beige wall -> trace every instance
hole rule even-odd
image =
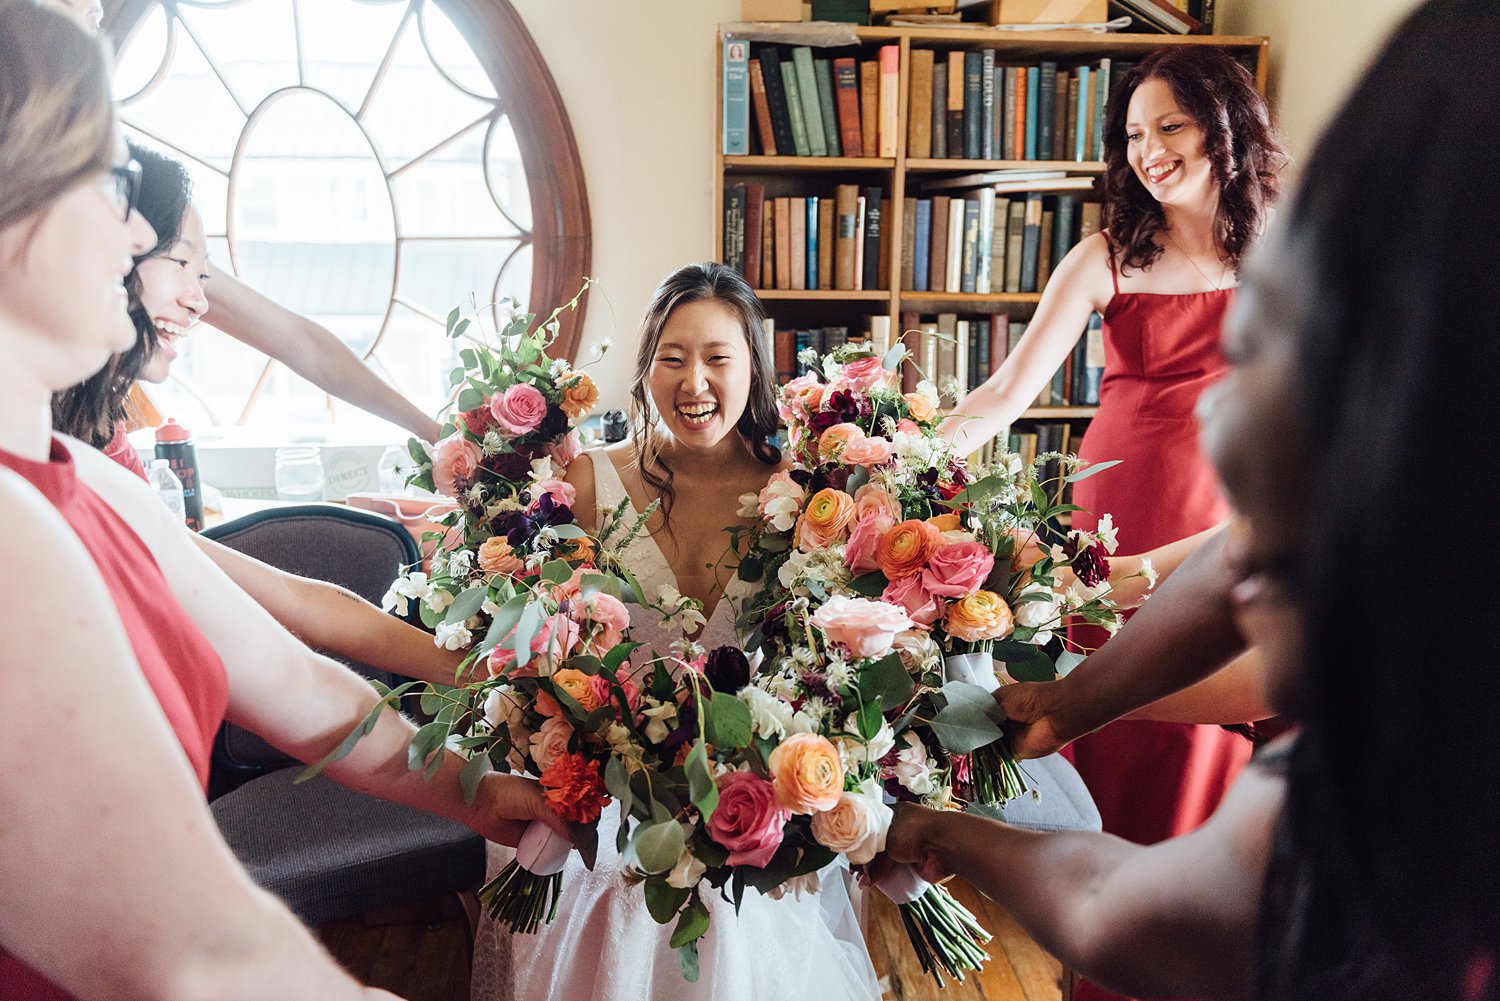
[[[590,301],[581,361],[603,337],[616,346],[593,370],[607,405],[624,405],[638,320],[658,279],[677,265],[713,256],[713,139],[716,24],[739,18],[738,0],[513,0],[552,71],[573,124],[587,181],[593,222],[593,275],[601,282]],[[1271,35],[1273,102],[1294,157],[1302,158],[1388,30],[1417,0],[1218,0],[1220,32]]]

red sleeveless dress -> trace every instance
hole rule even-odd
[[[1074,527],[1092,529],[1104,513],[1114,516],[1121,554],[1138,554],[1213,527],[1229,515],[1215,473],[1199,446],[1195,407],[1202,392],[1228,369],[1220,350],[1221,321],[1235,290],[1187,294],[1122,293],[1112,266],[1115,293],[1102,318],[1106,361],[1098,412],[1086,431],[1079,455],[1090,461],[1123,460],[1120,465],[1076,484],[1072,499],[1089,513],[1075,512]],[[1249,740],[1214,726],[1120,720],[1071,744],[1071,757],[1099,807],[1104,830],[1143,845],[1189,832],[1205,822],[1252,753]],[[1116,997],[1084,981],[1074,995],[1075,1001],[1095,1001]],[[1106,636],[1095,628],[1083,642],[1096,647]]]
[[[0,464],[20,474],[48,499],[78,536],[104,580],[139,666],[205,791],[208,781],[211,747],[227,706],[227,681],[221,659],[173,596],[150,551],[129,526],[90,488],[79,482],[71,453],[54,439],[49,462],[37,462],[0,450]],[[0,993],[9,1001],[66,1001],[71,996],[0,947]]]

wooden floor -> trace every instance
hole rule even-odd
[[[318,932],[334,956],[365,983],[395,992],[410,1001],[468,1001],[468,956],[467,923],[456,903],[435,903],[328,924]],[[1061,966],[1022,932],[1008,914],[965,886],[957,885],[954,893],[995,937],[988,947],[992,959],[984,970],[963,984],[951,983],[942,991],[919,969],[895,907],[879,893],[870,895],[872,918],[868,942],[886,1001],[1063,1001]]]

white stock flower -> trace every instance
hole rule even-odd
[[[857,736],[839,736],[833,741],[838,748],[848,771],[865,762],[878,762],[893,750],[895,745],[895,735],[889,724],[883,721],[877,734],[868,742]],[[855,716],[851,715],[844,721],[843,728],[847,734],[858,734],[858,722]]]
[[[427,574],[421,570],[397,576],[382,599],[382,608],[388,612],[394,610],[401,616],[408,614],[408,600],[424,600],[432,590]]]
[[[778,572],[778,581],[784,588],[793,588],[799,583],[813,555],[794,550],[780,568]]]
[[[678,889],[691,889],[696,886],[708,867],[695,857],[685,846],[676,864],[666,877],[666,881],[668,885]]]
[[[798,483],[786,477],[776,477],[756,495],[758,510],[776,532],[788,531],[795,525],[806,493]]]
[[[1046,595],[1044,600],[1017,601],[1014,607],[1015,623],[1030,628],[1040,630],[1029,642],[1035,645],[1043,645],[1052,638],[1052,630],[1060,626],[1064,605],[1064,596],[1043,585],[1033,582],[1024,587],[1018,597],[1034,594]]]
[[[737,698],[749,709],[752,719],[752,729],[764,738],[783,738],[788,735],[788,727],[793,717],[791,706],[759,688],[752,685],[741,689],[737,694]]]
[[[653,743],[659,743],[667,737],[677,720],[677,710],[675,705],[670,703],[657,703],[653,705],[643,703],[642,716],[649,720],[644,728],[644,736]]]
[[[1099,519],[1096,529],[1096,534],[1108,554],[1113,555],[1116,551],[1118,545],[1117,536],[1117,530],[1113,523],[1111,513],[1106,513]]]
[[[436,646],[449,651],[455,651],[468,647],[472,642],[472,634],[464,622],[449,623],[445,622],[438,624],[435,630],[434,641]]]
[[[429,587],[424,600],[425,605],[434,613],[443,613],[452,602],[454,596],[449,592],[439,587]]]
[[[1148,589],[1154,589],[1159,579],[1158,572],[1149,558],[1142,558],[1139,573],[1146,581]]]

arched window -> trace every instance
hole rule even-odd
[[[329,328],[420,408],[433,413],[445,398],[459,347],[444,337],[443,319],[452,307],[473,300],[482,306],[509,294],[540,313],[572,298],[589,266],[589,219],[581,166],[562,100],[529,34],[508,0],[123,0],[105,22],[116,46],[116,92],[127,134],[183,160],[192,174],[214,261],[258,290]],[[310,423],[329,419],[324,394],[238,342],[216,334],[191,338],[164,394],[174,413],[197,413],[214,423]],[[581,330],[582,310],[564,315],[557,353],[571,358]],[[351,407],[340,419],[359,421]]]

